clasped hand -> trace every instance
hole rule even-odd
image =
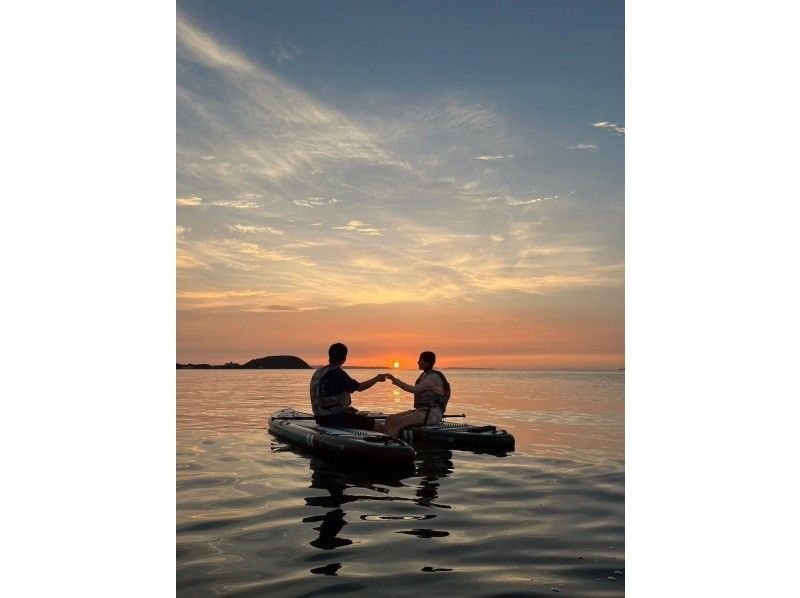
[[[391,380],[391,381],[395,381],[395,377],[391,374],[387,373],[383,374],[378,374],[376,377],[378,382],[384,382],[387,378]]]

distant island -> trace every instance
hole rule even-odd
[[[267,356],[250,360],[242,365],[237,363],[229,362],[223,365],[197,364],[176,364],[176,369],[312,369],[310,365],[298,357],[285,355],[280,355],[276,356]]]

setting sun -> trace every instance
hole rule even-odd
[[[393,363],[393,367],[396,369],[400,367],[400,363],[396,361]]]

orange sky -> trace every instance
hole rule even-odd
[[[437,353],[439,367],[579,368],[600,369],[624,367],[624,343],[622,303],[617,293],[594,293],[585,297],[565,294],[555,297],[525,297],[524,301],[456,302],[427,306],[416,304],[366,305],[295,312],[256,312],[191,310],[178,312],[178,362],[208,363],[243,362],[256,357],[273,354],[294,354],[313,364],[326,363],[328,346],[333,342],[343,342],[349,346],[348,365],[389,367],[395,359],[405,368],[414,368],[419,351],[432,350]],[[591,308],[584,304],[591,297]]]

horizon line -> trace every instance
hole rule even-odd
[[[562,367],[481,367],[459,366],[454,366],[450,367],[443,367],[438,369],[457,370],[491,370],[514,371],[589,371],[606,372],[625,371],[626,367],[614,368]],[[342,365],[342,369],[369,369],[393,371],[418,371],[420,368],[397,368],[381,366]],[[330,364],[309,364],[309,368],[238,368],[239,369],[256,370],[295,370],[316,369]],[[187,363],[178,363],[178,365],[210,365],[214,369],[224,370],[237,368],[224,368],[228,364],[217,365],[187,362]],[[201,369],[206,370],[203,368],[181,368],[184,369]]]

